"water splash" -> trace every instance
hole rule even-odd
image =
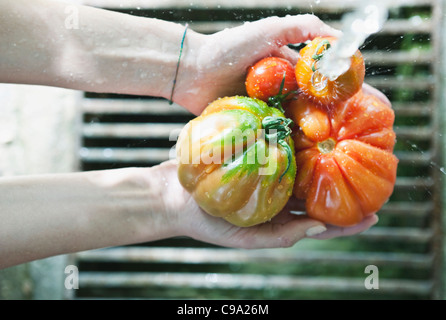
[[[336,80],[337,78],[348,70],[350,66],[350,59],[364,42],[369,35],[380,31],[388,16],[388,7],[385,0],[373,1],[361,0],[353,12],[345,14],[342,19],[342,36],[326,51],[319,64],[319,72],[332,81]]]
[[[446,171],[445,167],[438,165],[436,162],[432,161],[431,160],[430,164],[432,168],[438,169],[441,173],[446,175]]]

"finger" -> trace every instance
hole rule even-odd
[[[338,30],[326,24],[316,16],[311,14],[302,15],[288,16],[281,18],[271,17],[257,22],[263,22],[262,29],[267,39],[282,46],[292,43],[299,43],[311,40],[318,36],[332,36],[339,37],[342,33]]]
[[[360,223],[356,225],[351,227],[347,227],[327,226],[327,230],[324,232],[310,237],[312,238],[317,239],[329,239],[337,237],[348,236],[354,235],[363,232],[367,230],[378,222],[378,215],[374,214],[363,219]]]
[[[297,51],[290,48],[286,46],[282,46],[272,53],[273,56],[276,56],[284,59],[289,61],[294,65],[296,64],[299,58],[299,54]]]
[[[326,229],[325,225],[318,221],[305,217],[293,217],[295,218],[285,223],[275,223],[271,222],[262,224],[255,227],[246,228],[239,230],[239,235],[233,235],[232,239],[237,242],[230,245],[238,245],[241,247],[249,249],[290,247],[300,240],[308,236],[313,236],[325,231]]]

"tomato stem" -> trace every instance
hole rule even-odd
[[[287,155],[287,166],[285,170],[282,174],[279,179],[279,184],[283,177],[289,169],[292,161],[292,151],[289,145],[285,140],[292,132],[291,128],[294,124],[292,120],[284,117],[268,116],[263,119],[262,122],[263,129],[265,130],[265,138],[268,142],[272,140],[277,142],[285,151]]]
[[[324,154],[326,154],[330,153],[334,150],[336,145],[336,141],[332,138],[329,138],[319,143],[318,142],[317,146],[320,152]]]
[[[315,54],[312,55],[312,58],[314,61],[311,67],[311,68],[314,73],[317,69],[316,68],[316,62],[320,61],[325,53],[331,46],[330,42],[326,39],[325,39],[319,43],[315,50]],[[317,53],[322,49],[320,48],[324,47],[321,53]]]
[[[276,95],[268,98],[268,104],[270,107],[274,107],[281,111],[283,113],[285,113],[284,108],[283,110],[282,102],[291,94],[297,93],[297,91],[291,91],[285,94],[281,93],[283,92],[284,84],[285,84],[286,70],[283,75],[283,76],[279,90],[279,93]]]

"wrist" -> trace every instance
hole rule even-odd
[[[200,110],[202,106],[196,106],[201,103],[195,98],[200,95],[207,95],[206,87],[199,85],[204,75],[208,75],[211,71],[216,73],[215,64],[209,63],[209,56],[208,51],[215,49],[206,44],[210,35],[200,34],[189,28],[187,30],[183,29],[183,36],[185,36],[182,49],[182,54],[180,58],[181,41],[178,42],[177,55],[177,66],[178,70],[176,76],[171,79],[168,95],[170,99],[173,82],[174,78],[176,83],[172,98],[174,102],[188,109],[194,113],[198,114],[201,112],[194,109],[198,107]]]
[[[145,175],[146,178],[152,186],[153,197],[158,199],[163,208],[163,216],[161,222],[164,226],[165,231],[170,237],[175,236],[180,236],[187,235],[185,231],[190,223],[190,212],[197,208],[197,205],[189,193],[183,188],[178,179],[177,164],[175,160],[170,160],[153,167],[149,168],[150,174]]]
[[[176,211],[169,207],[169,185],[168,181],[170,173],[163,170],[159,170],[159,166],[147,168],[132,168],[120,169],[125,171],[125,175],[122,181],[119,193],[112,197],[117,199],[117,206],[121,205],[122,209],[120,213],[122,222],[130,226],[129,230],[131,237],[128,242],[131,243],[138,243],[152,241],[172,237],[177,235],[177,216]],[[119,195],[123,196],[121,199]]]
[[[164,189],[162,178],[154,168],[123,168],[121,169],[104,170],[80,173],[82,177],[79,184],[72,184],[78,189],[81,185],[83,190],[77,193],[78,200],[73,201],[71,212],[80,210],[81,214],[73,216],[77,230],[82,230],[89,236],[79,243],[84,247],[75,248],[74,251],[104,247],[142,243],[170,237],[174,235],[174,223],[166,208],[163,195]],[[76,190],[71,190],[72,195]],[[86,241],[90,237],[95,237]]]

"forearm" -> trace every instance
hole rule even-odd
[[[132,168],[91,172],[6,178],[0,178],[0,268],[50,256],[104,247],[144,242],[169,237],[174,234],[172,217],[168,217],[163,201],[162,173],[156,167],[147,169],[139,168]]]
[[[83,6],[78,6],[47,0],[0,0],[0,81],[5,82],[24,83],[57,86],[87,91],[151,95],[169,98],[175,73],[184,26],[166,21],[139,17]],[[70,24],[70,16],[74,11],[79,19],[79,24]]]

